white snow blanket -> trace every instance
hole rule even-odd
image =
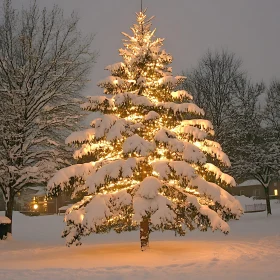
[[[196,280],[214,279],[219,280],[246,280],[250,279],[259,280],[279,280],[280,268],[279,264],[280,254],[280,204],[276,201],[272,203],[272,216],[267,217],[265,213],[252,213],[243,215],[239,221],[230,221],[231,230],[230,234],[226,236],[220,233],[214,234],[210,231],[205,233],[195,231],[188,234],[184,237],[176,237],[173,232],[156,232],[151,234],[150,249],[144,252],[140,252],[139,239],[139,232],[125,232],[121,234],[112,233],[101,235],[90,235],[83,246],[67,248],[64,244],[64,240],[59,237],[63,227],[63,217],[55,215],[49,216],[27,217],[15,211],[14,219],[13,238],[0,242],[0,280],[7,280],[74,280],[78,279],[85,280],[98,279],[102,280],[129,279],[140,280],[144,279],[151,280],[157,279],[168,280],[172,279],[181,280],[189,279]],[[251,199],[240,197],[241,204],[255,202]]]

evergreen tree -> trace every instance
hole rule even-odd
[[[147,19],[145,11],[137,14],[137,23],[131,28],[133,37],[125,33],[124,48],[119,50],[123,61],[106,67],[112,74],[99,83],[106,95],[89,97],[88,102],[82,106],[85,110],[103,112],[102,116],[93,120],[89,129],[71,134],[65,141],[69,144],[74,143],[82,146],[73,153],[79,164],[61,170],[49,181],[49,190],[51,194],[70,187],[74,189],[73,195],[84,195],[83,199],[67,210],[65,220],[67,225],[63,235],[67,240],[67,245],[80,244],[81,237],[93,233],[106,233],[112,229],[119,233],[123,231],[139,230],[142,250],[149,244],[149,232],[156,230],[173,230],[180,235],[184,235],[188,230],[199,229],[204,232],[210,227],[213,231],[218,229],[225,233],[229,233],[229,227],[226,221],[230,219],[238,219],[243,212],[239,202],[220,186],[236,185],[234,179],[220,170],[216,165],[230,166],[229,160],[219,144],[206,138],[213,136],[213,128],[211,122],[198,118],[205,113],[192,102],[192,96],[184,90],[174,91],[178,84],[186,78],[180,76],[172,77],[172,68],[168,66],[172,61],[172,56],[161,49],[164,40],[154,38],[155,30],[151,30],[151,19]]]

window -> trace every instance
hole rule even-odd
[[[244,195],[244,190],[240,190],[240,196],[243,195]]]
[[[254,193],[254,196],[260,196],[260,190],[259,189],[255,189],[253,193]]]
[[[274,195],[277,196],[278,196],[278,189],[274,189]]]

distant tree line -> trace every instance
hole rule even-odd
[[[265,190],[267,202],[267,210],[271,215],[271,209],[269,199],[268,186],[271,180],[279,177],[280,163],[280,80],[273,80],[270,85],[266,87],[263,82],[259,82],[255,83],[251,81],[246,72],[242,70],[242,61],[235,54],[224,49],[216,51],[208,50],[199,61],[196,67],[188,70],[184,73],[187,77],[184,83],[183,88],[190,91],[194,97],[195,102],[205,110],[206,116],[213,123],[216,134],[214,137],[222,146],[224,151],[229,155],[232,165],[228,171],[239,182],[246,179],[255,178],[261,183]]]

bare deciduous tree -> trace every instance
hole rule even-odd
[[[252,83],[245,75],[237,81],[235,87],[235,91],[231,98],[228,112],[228,116],[224,123],[220,136],[223,140],[223,146],[231,158],[232,164],[232,170],[236,179],[241,179],[244,175],[243,170],[238,162],[246,153],[250,152],[250,148],[248,148],[249,143],[254,143],[258,137],[258,132],[260,129],[263,118],[263,115],[260,108],[259,97],[265,92],[265,87],[263,83]]]
[[[50,12],[46,9],[40,10],[34,0],[27,9],[23,8],[18,12],[12,6],[11,0],[5,0],[3,6],[3,12],[0,25],[0,148],[0,187],[6,203],[6,216],[12,220],[13,208],[15,195],[28,185],[34,183],[46,182],[57,167],[65,164],[63,141],[67,132],[75,126],[80,115],[76,99],[81,97],[80,92],[84,85],[88,74],[96,55],[91,50],[92,36],[83,37],[77,28],[79,20],[74,13],[68,18],[64,18],[62,10],[56,4]]]
[[[208,51],[199,62],[198,66],[187,73],[188,78],[185,82],[185,88],[193,94],[196,102],[205,110],[207,118],[211,120],[217,133],[215,137],[222,145],[224,150],[229,156],[232,164],[231,168],[227,171],[239,181],[246,179],[254,178],[258,180],[264,188],[267,204],[267,213],[271,215],[271,211],[268,186],[275,177],[279,168],[279,158],[280,144],[279,140],[280,118],[280,97],[280,86],[278,82],[273,82],[268,91],[267,106],[263,113],[260,107],[259,98],[265,91],[265,87],[263,83],[252,83],[241,69],[241,60],[236,58],[235,54],[223,50],[219,52]],[[263,125],[267,119],[267,126]]]
[[[280,141],[280,82],[276,80],[273,80],[267,92],[267,97],[266,101],[267,103],[265,111],[265,113],[268,124],[275,133],[279,141]]]
[[[187,79],[184,86],[191,91],[197,104],[205,110],[207,118],[211,120],[215,129],[217,139],[221,140],[219,137],[222,132],[222,127],[228,116],[229,109],[231,105],[232,96],[236,93],[236,83],[243,77],[243,73],[240,68],[242,63],[240,59],[233,53],[228,52],[227,50],[215,51],[208,50],[207,52],[200,60],[197,67],[186,73]]]

